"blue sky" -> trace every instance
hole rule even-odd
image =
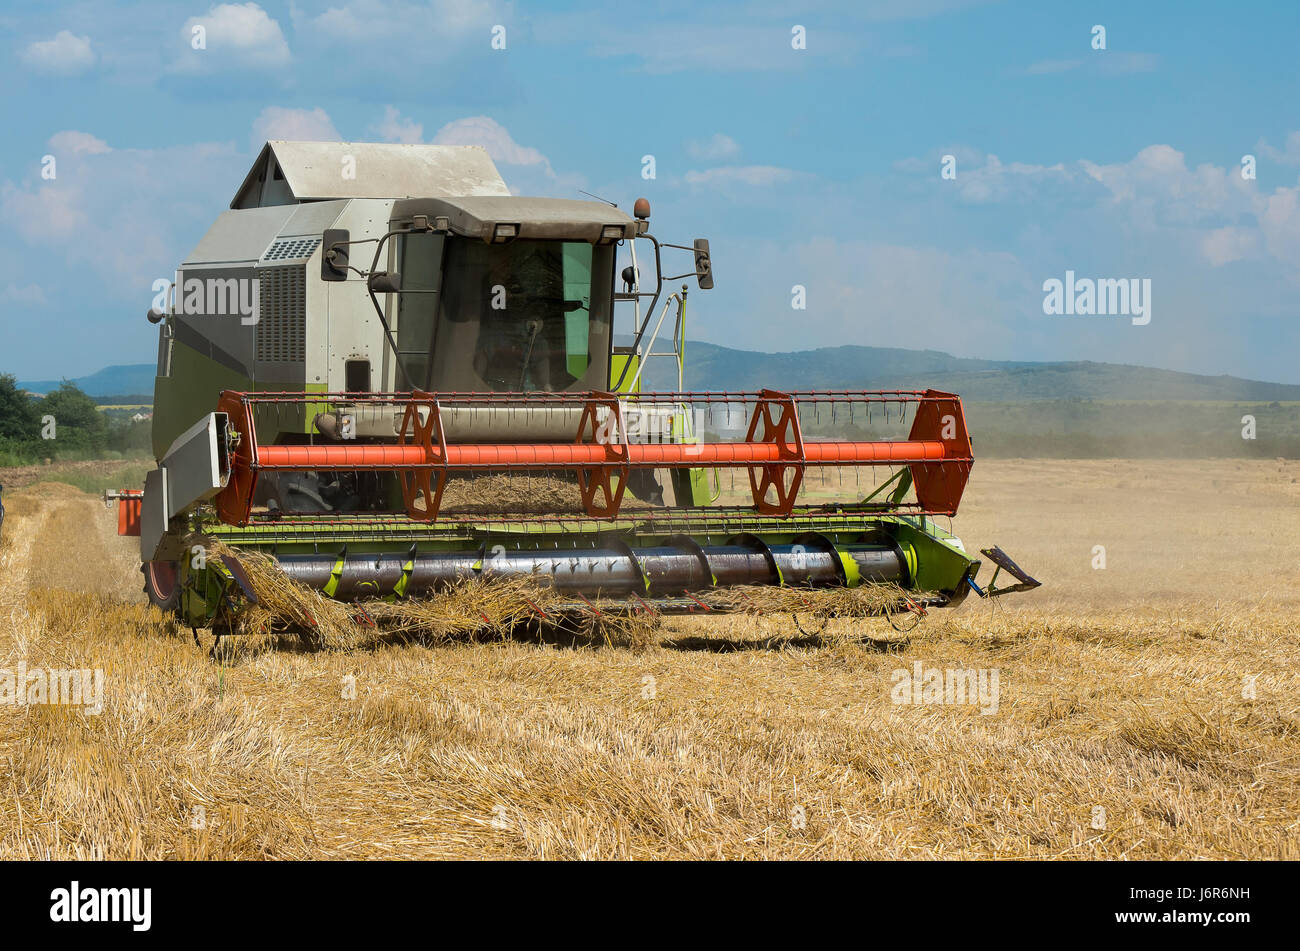
[[[1031,360],[1089,359],[1300,383],[1300,72],[1295,67],[1300,4],[981,2],[977,0],[859,0],[855,3],[651,4],[335,0],[325,3],[186,4],[106,1],[33,5],[3,12],[4,137],[0,141],[0,369],[26,379],[81,375],[109,364],[153,361],[157,331],[144,320],[155,278],[167,277],[228,202],[265,137],[484,144],[516,191],[578,198],[582,188],[629,206],[639,194],[652,199],[654,233],[676,243],[710,237],[718,287],[693,297],[693,338],[769,352],[848,343],[941,349],[962,356]],[[1043,314],[1044,281],[1077,276],[1151,280],[1151,320]],[[206,50],[190,48],[194,25],[206,28]],[[793,286],[806,287],[806,310],[791,308]],[[654,155],[656,178],[642,179],[642,156]],[[46,155],[57,160],[54,180],[41,178]],[[1242,177],[1244,155],[1254,155],[1256,178]],[[491,48],[495,26],[505,27],[505,49]],[[804,27],[807,48],[792,48],[794,27]],[[1093,49],[1096,25],[1105,27],[1106,49]],[[955,178],[940,176],[944,156],[953,156]]]

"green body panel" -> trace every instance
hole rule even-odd
[[[717,498],[720,492],[720,488],[716,483],[716,472],[712,473],[715,484],[710,485],[710,471],[698,468],[690,470],[690,485],[692,497],[692,504],[702,506],[712,504]]]
[[[333,407],[328,403],[307,403],[302,406],[300,415],[293,417],[292,423],[296,428],[291,429],[281,428],[280,432],[290,431],[310,434],[314,432],[313,421],[318,414],[328,412]],[[323,383],[309,383],[302,386],[305,393],[323,393],[328,392],[328,386]],[[262,434],[268,431],[264,426],[269,426],[269,431],[274,431],[276,426],[270,424],[269,420],[259,416],[258,421],[258,429],[259,439],[263,438]],[[283,415],[290,415],[286,411]]]
[[[639,360],[636,354],[613,352],[610,359],[610,379],[609,386],[611,390],[621,377],[623,377],[622,387],[615,392],[631,393],[640,391],[640,379],[636,378],[635,389],[632,385],[633,378],[637,372]],[[628,367],[626,375],[624,377],[624,366]]]
[[[172,343],[171,376],[156,378],[152,430],[152,441],[155,458],[161,459],[176,439],[206,414],[215,411],[218,394],[223,390],[250,391],[253,385],[249,378],[223,365],[177,340]]]
[[[325,384],[292,385],[278,382],[258,385],[247,377],[179,341],[173,341],[170,377],[156,377],[152,442],[155,458],[161,459],[178,437],[207,414],[215,411],[217,397],[224,390],[243,392],[271,391],[312,392],[325,393],[327,388]],[[328,405],[308,403],[258,407],[256,419],[259,440],[266,444],[277,442],[283,433],[311,433],[315,415],[326,410]]]
[[[672,472],[675,497],[679,500],[679,504],[699,507],[711,505],[717,498],[714,486],[710,485],[709,471],[700,468]]]
[[[894,516],[890,520],[894,539],[906,553],[909,547],[915,554],[915,565],[909,565],[912,576],[912,588],[928,591],[955,591],[963,584],[968,573],[973,577],[972,565],[978,568],[979,561],[970,557],[955,541],[955,536],[939,527],[931,517]]]

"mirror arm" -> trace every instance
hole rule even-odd
[[[338,249],[346,248],[355,245],[376,242],[383,242],[383,238],[372,237],[360,239],[332,241],[329,245],[322,247],[322,257],[325,261],[329,261],[331,267],[338,267],[330,256]],[[364,278],[367,274],[349,263],[341,265],[345,270],[351,271]],[[330,231],[335,229],[326,229],[326,236]],[[337,229],[342,231],[346,234],[346,229]]]
[[[662,247],[684,250],[693,252],[696,256],[696,269],[690,272],[674,277],[666,277],[665,280],[679,280],[689,277],[702,278],[711,273],[707,270],[700,270],[699,265],[701,249],[697,246],[688,246],[664,243]],[[705,242],[706,246],[705,253],[705,260],[708,261],[707,250],[707,242]],[[710,289],[705,287],[701,284],[701,289]]]

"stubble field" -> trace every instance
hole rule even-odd
[[[1036,592],[932,613],[906,638],[881,621],[859,622],[871,641],[808,645],[786,616],[673,619],[646,651],[525,640],[384,647],[354,651],[248,650],[221,664],[143,601],[134,543],[115,537],[115,516],[96,498],[64,484],[9,485],[0,555],[0,672],[18,667],[103,668],[106,680],[102,714],[64,706],[0,706],[0,858],[1300,858],[1300,462],[998,460],[978,462],[956,528],[970,549],[998,543],[1045,584]],[[895,670],[927,669],[997,672],[998,705],[894,703]]]

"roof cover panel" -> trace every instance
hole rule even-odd
[[[390,198],[472,196],[508,196],[510,192],[485,149],[479,146],[453,146],[348,142],[320,142],[272,140],[265,145],[230,205],[234,208],[251,186],[256,187],[268,150],[273,154],[296,201],[350,198]],[[345,177],[345,171],[354,171],[353,177]]]

